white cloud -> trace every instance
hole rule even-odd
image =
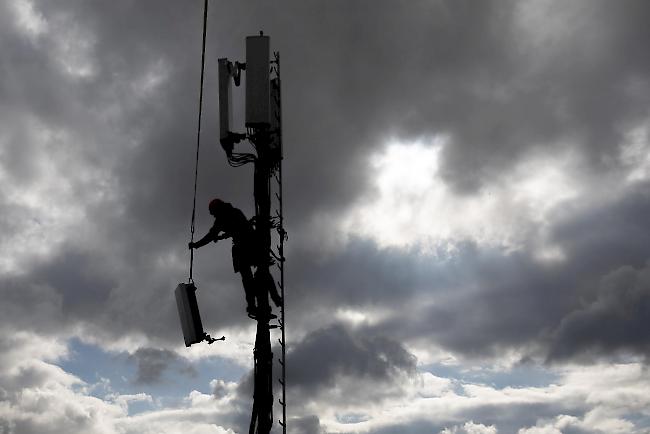
[[[135,394],[116,394],[108,395],[104,398],[108,399],[117,404],[121,407],[125,414],[128,414],[128,407],[130,403],[141,402],[154,403],[153,399],[151,395],[144,393],[139,393]]]
[[[97,72],[94,56],[95,38],[93,34],[72,16],[59,13],[45,17],[36,6],[34,2],[27,0],[12,0],[9,5],[15,19],[17,30],[28,37],[34,44],[43,44],[42,48],[47,50],[54,64],[58,65],[61,71],[72,78],[89,78]]]
[[[545,406],[557,412],[557,416],[551,419],[540,417],[535,426],[523,426],[519,421],[520,434],[560,433],[565,427],[574,426],[590,432],[645,433],[644,429],[636,427],[628,418],[638,413],[649,415],[650,402],[646,392],[650,384],[650,378],[641,363],[566,368],[555,383],[542,387],[512,387],[496,388],[488,385],[454,381],[423,372],[410,382],[402,382],[404,393],[381,402],[361,402],[357,405],[350,406],[348,402],[341,403],[334,399],[323,402],[312,402],[304,408],[319,415],[321,424],[325,427],[327,432],[339,433],[348,432],[369,432],[394,425],[405,426],[416,421],[428,421],[433,426],[442,424],[448,427],[440,433],[498,433],[500,424],[517,425],[518,421],[530,418],[530,409]],[[473,415],[482,414],[481,409],[490,406],[490,413],[501,421],[488,425],[483,424]],[[340,414],[361,414],[366,416],[355,423],[341,423]],[[573,412],[585,411],[581,417],[570,417],[565,414],[567,410]],[[502,416],[499,409],[509,409]],[[517,407],[524,413],[518,414]]]
[[[495,426],[492,425],[488,426],[481,424],[476,424],[470,421],[461,426],[455,426],[451,428],[446,428],[439,433],[442,434],[495,434],[498,432]]]
[[[454,193],[441,177],[439,156],[444,147],[449,145],[444,137],[438,137],[429,142],[422,141],[411,144],[394,142],[370,159],[371,178],[375,180],[375,190],[356,205],[344,219],[342,226],[345,232],[372,238],[382,246],[412,247],[417,246],[426,249],[441,248],[453,251],[456,243],[467,240],[511,250],[520,249],[532,240],[537,257],[543,260],[562,260],[563,254],[560,247],[549,244],[545,241],[546,232],[555,212],[563,205],[580,198],[586,188],[586,181],[578,176],[580,164],[579,158],[569,151],[555,155],[531,155],[474,194],[462,195]]]
[[[518,434],[561,434],[566,431],[575,428],[585,432],[596,433],[629,433],[633,432],[644,433],[648,430],[637,430],[631,422],[619,419],[603,417],[595,415],[595,413],[601,413],[600,408],[587,413],[583,418],[567,415],[559,415],[552,419],[545,419],[538,421],[536,425],[531,427],[519,429]]]
[[[36,37],[48,31],[48,27],[47,22],[42,15],[34,8],[34,4],[30,1],[26,0],[14,0],[9,3],[11,10],[14,14],[14,18],[17,24],[18,29],[31,37]]]
[[[378,306],[364,306],[366,307],[356,309],[350,308],[339,308],[333,313],[333,317],[342,323],[348,324],[352,327],[371,326],[378,324],[383,320],[390,317],[391,313],[389,309],[377,307]]]
[[[0,403],[0,420],[7,421],[6,425],[14,427],[17,433],[38,433],[42,432],[61,433],[84,433],[113,434],[112,421],[125,415],[124,411],[120,406],[85,394],[83,390],[84,382],[43,359],[55,359],[67,355],[67,348],[59,342],[52,342],[37,335],[25,333],[19,333],[10,340],[2,343],[10,349],[0,356],[0,362],[4,368],[0,374],[1,382],[6,399]]]
[[[212,338],[219,338],[223,334],[227,338],[223,341],[218,341],[212,344],[203,343],[187,348],[181,344],[175,349],[178,355],[191,361],[196,361],[212,357],[218,357],[230,360],[243,367],[252,367],[252,359],[255,335],[255,326],[252,324],[245,328],[231,328],[219,330],[219,335],[213,333]]]
[[[124,394],[116,393],[104,379],[100,380],[101,385],[89,385],[74,375],[51,363],[68,355],[68,347],[61,342],[49,340],[30,333],[19,333],[1,343],[4,350],[0,355],[0,397],[0,432],[6,428],[10,434],[44,433],[63,434],[88,433],[101,434],[157,433],[178,434],[182,433],[203,434],[232,434],[233,431],[219,427],[218,422],[228,409],[218,405],[218,401],[214,397],[194,391],[185,399],[185,406],[178,408],[165,408],[138,414],[133,416],[129,415],[129,404],[136,402],[153,402],[153,397],[145,393]],[[92,396],[88,393],[102,389],[108,391],[104,397]],[[227,384],[229,395],[223,399],[231,399],[235,389],[232,384]]]
[[[523,414],[517,414],[517,408],[533,408],[542,405],[557,412],[557,416],[539,418],[534,425],[518,423],[519,434],[561,433],[566,427],[576,427],[590,432],[643,433],[643,429],[635,426],[629,417],[637,413],[649,416],[650,400],[647,395],[650,379],[641,362],[627,364],[565,367],[557,371],[558,377],[554,383],[543,387],[507,387],[501,388],[440,377],[427,372],[421,372],[411,377],[401,377],[397,385],[382,387],[383,399],[351,401],[342,397],[364,393],[371,396],[376,385],[348,379],[304,402],[291,403],[294,416],[316,414],[327,433],[369,432],[396,425],[404,426],[424,420],[434,426],[446,426],[442,434],[496,434],[501,424],[516,425]],[[163,407],[129,416],[129,404],[135,402],[153,402],[153,397],[144,393],[121,394],[110,387],[90,385],[51,363],[68,354],[67,346],[61,342],[47,340],[33,334],[21,333],[3,344],[1,380],[0,426],[13,427],[17,433],[41,432],[64,433],[174,433],[221,434],[234,432],[224,427],[239,404],[237,383],[214,379],[210,384],[216,395],[193,391],[186,397],[182,406],[169,408]],[[490,406],[498,421],[486,424],[479,415],[485,406]],[[102,389],[108,392],[103,398],[88,393]],[[509,409],[501,416],[498,409]]]

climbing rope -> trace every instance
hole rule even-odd
[[[191,220],[191,242],[194,242],[195,225],[196,205],[198,170],[201,130],[202,108],[204,81],[205,57],[206,35],[208,7],[208,0],[205,0],[204,5],[203,24],[202,43],[201,64],[200,87],[198,119],[196,155],[194,184],[193,205]],[[190,257],[189,278],[188,282],[193,284],[193,265],[194,249],[190,249],[191,254]]]

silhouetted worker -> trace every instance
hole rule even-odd
[[[196,242],[187,244],[190,249],[203,247],[212,241],[216,242],[223,239],[232,238],[233,243],[232,250],[232,260],[235,273],[240,273],[244,288],[247,305],[247,313],[254,319],[258,314],[255,299],[256,289],[251,267],[257,265],[264,255],[256,241],[255,233],[252,225],[245,216],[242,211],[219,199],[213,199],[209,204],[209,212],[215,219],[213,226],[205,236]],[[271,277],[269,290],[271,297],[277,306],[281,301]],[[260,279],[262,284],[269,285],[268,279]]]

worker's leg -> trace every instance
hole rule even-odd
[[[263,303],[268,306],[268,296],[270,296],[276,306],[280,307],[281,303],[281,298],[278,293],[271,273],[267,270],[258,269],[255,274],[256,284],[259,291],[259,296],[263,296],[266,297],[266,302]]]
[[[282,301],[280,296],[277,290],[273,277],[270,272],[266,274],[265,284],[268,288],[269,293],[272,300],[277,307],[280,307]]]
[[[233,243],[232,250],[232,257],[234,272],[236,273],[240,273],[245,293],[245,296],[247,304],[247,312],[251,315],[255,315],[256,311],[255,294],[256,294],[255,281],[250,266],[244,260],[241,247],[237,244]]]
[[[239,269],[245,293],[245,296],[247,304],[247,311],[250,313],[254,313],[256,304],[255,301],[255,281],[251,270],[249,266],[240,266]]]

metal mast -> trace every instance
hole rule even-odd
[[[279,324],[281,331],[281,338],[278,340],[281,348],[281,358],[279,362],[281,366],[281,376],[278,380],[282,387],[282,398],[278,400],[282,408],[282,418],[279,422],[283,429],[283,434],[286,434],[286,348],[285,341],[286,337],[285,332],[285,291],[284,268],[285,259],[284,254],[284,243],[287,238],[287,234],[284,228],[283,205],[282,164],[282,126],[281,98],[280,57],[279,52],[274,52],[274,65],[272,69],[277,76],[271,82],[271,103],[274,109],[271,114],[277,127],[277,138],[280,151],[280,158],[275,176],[277,191],[275,194],[277,200],[276,219],[276,227],[279,239],[274,256],[280,275],[280,280],[278,283],[282,300],[280,308],[280,315]]]
[[[283,408],[281,424],[286,434],[285,347],[284,299],[284,243],[286,236],[282,211],[282,176],[281,172],[282,150],[280,95],[280,66],[279,53],[275,52],[273,60],[269,58],[269,38],[261,32],[259,36],[251,36],[246,38],[246,63],[235,62],[234,66],[228,59],[219,59],[220,142],[228,157],[229,164],[235,167],[252,162],[254,166],[255,234],[261,252],[254,278],[255,282],[257,313],[253,316],[257,323],[254,356],[254,386],[252,414],[248,434],[268,434],[273,424],[273,354],[271,350],[270,329],[280,328],[282,333],[280,341],[282,370],[281,375],[282,397],[279,401]],[[235,84],[239,86],[241,70],[246,70],[246,134],[230,132],[230,80],[234,79]],[[233,152],[235,144],[246,138],[256,150],[255,154]],[[280,312],[279,325],[269,324],[276,316],[271,313],[269,295],[279,304]],[[271,180],[273,176],[277,182],[277,209],[272,217]],[[280,275],[279,288],[281,293],[278,297],[274,278],[270,270],[271,265],[277,265]],[[272,249],[272,232],[274,228],[279,236],[279,245]]]

